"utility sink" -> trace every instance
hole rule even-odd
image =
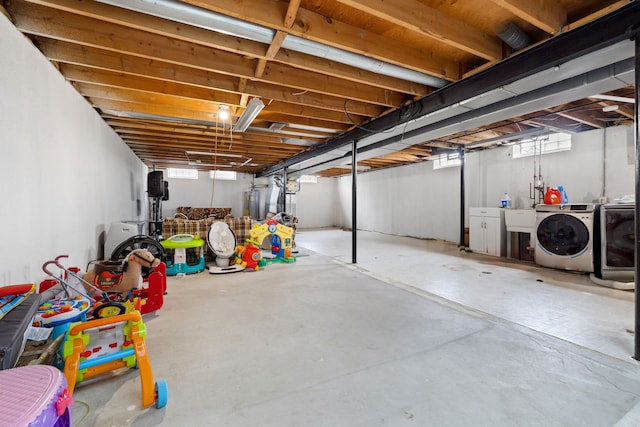
[[[536,221],[535,210],[531,209],[505,209],[505,222],[506,230],[510,232],[521,232],[534,234]]]

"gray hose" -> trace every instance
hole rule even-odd
[[[598,285],[615,289],[624,290],[635,290],[635,282],[623,282],[611,280],[606,280],[598,278],[591,272],[590,277],[591,281]]]

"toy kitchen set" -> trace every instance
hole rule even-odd
[[[472,251],[524,261],[531,261],[540,266],[578,272],[589,273],[594,282],[607,281],[632,282],[634,278],[634,267],[635,201],[633,196],[626,196],[611,203],[569,203],[563,187],[547,187],[544,192],[536,186],[543,203],[535,203],[531,209],[512,209],[510,197],[505,193],[501,201],[501,207],[469,208],[469,247]]]

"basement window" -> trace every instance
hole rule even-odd
[[[571,150],[571,134],[565,133],[555,133],[533,139],[525,139],[513,146],[513,158],[519,158],[528,157],[536,155],[567,151]]]
[[[318,177],[314,175],[301,175],[299,178],[299,182],[302,183],[317,183],[317,179]]]
[[[237,180],[237,173],[234,171],[211,170],[210,170],[209,175],[211,179],[220,180],[229,180],[233,181]]]
[[[458,152],[454,153],[447,153],[441,154],[431,158],[433,161],[433,170],[459,166],[461,165],[461,160]]]
[[[198,173],[197,169],[192,169],[172,168],[168,168],[167,171],[168,178],[185,179],[193,179],[198,180]]]

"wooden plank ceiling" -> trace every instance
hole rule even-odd
[[[93,107],[149,168],[181,167],[208,170],[218,167],[242,172],[255,173],[431,93],[437,85],[460,80],[517,52],[495,35],[509,21],[521,29],[532,44],[542,42],[570,28],[583,24],[628,4],[628,0],[287,0],[209,0],[161,1],[167,11],[159,14],[143,13],[97,1],[77,0],[6,0],[1,3],[10,19]],[[509,134],[539,125],[577,132],[633,121],[633,104],[620,104],[615,111],[605,112],[601,109],[615,101],[589,98],[431,141],[425,141],[402,151],[363,161],[364,166],[375,168],[425,161],[436,147],[451,147]],[[262,30],[264,37],[240,36],[209,28],[211,11],[228,17],[237,29],[248,23]],[[252,98],[259,98],[265,106],[245,132],[232,129]],[[436,81],[385,75],[384,68],[390,65]],[[313,41],[313,49],[306,52],[286,47],[289,40]],[[324,46],[354,55],[340,62],[319,49]],[[316,173],[322,176],[338,176],[350,171],[335,168]],[[610,94],[633,99],[634,88],[625,88]],[[360,60],[374,60],[374,68],[362,66]],[[232,118],[223,120],[220,111],[229,111]],[[189,10],[178,16],[175,6]],[[148,4],[144,0],[121,3]]]

